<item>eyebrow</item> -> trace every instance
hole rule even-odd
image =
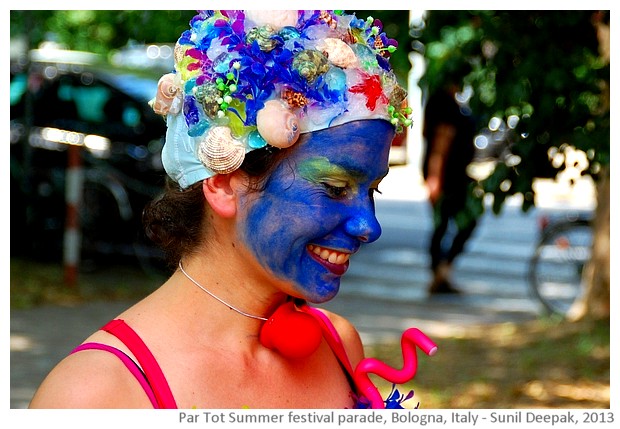
[[[346,179],[362,180],[367,178],[367,175],[363,171],[343,165],[331,162],[327,157],[315,157],[304,161],[298,165],[298,170],[301,175],[308,180],[315,181],[324,178],[330,178],[339,177]]]

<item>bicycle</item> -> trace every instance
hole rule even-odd
[[[590,215],[586,213],[577,213],[553,219],[546,217],[541,218],[541,233],[534,252],[529,264],[529,284],[534,297],[541,303],[544,310],[547,314],[553,314],[565,317],[575,302],[581,298],[585,290],[583,279],[583,271],[591,256],[592,239],[593,235]]]

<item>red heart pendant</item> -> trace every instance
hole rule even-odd
[[[261,344],[270,349],[277,351],[286,358],[296,359],[308,357],[318,349],[322,339],[322,332],[318,322],[310,315],[295,309],[293,302],[287,302],[279,307],[263,326],[259,337]]]

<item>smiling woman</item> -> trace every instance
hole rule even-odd
[[[341,277],[347,269],[349,256],[357,251],[362,243],[375,241],[382,231],[375,216],[372,194],[378,181],[386,174],[390,143],[394,132],[389,122],[378,120],[352,122],[325,130],[304,135],[295,147],[273,172],[259,198],[248,197],[252,201],[245,204],[247,213],[240,232],[254,256],[278,278],[292,283],[291,295],[297,295],[312,302],[324,302],[334,297],[338,291]]]
[[[338,408],[400,406],[401,399],[384,402],[364,374],[381,366],[364,358],[359,334],[347,320],[307,304],[325,302],[336,295],[353,253],[382,234],[375,215],[373,195],[388,170],[389,147],[395,134],[410,123],[405,91],[399,86],[387,60],[395,44],[382,33],[381,23],[333,11],[200,11],[177,43],[175,72],[162,77],[152,108],[166,118],[168,127],[162,160],[170,179],[168,189],[146,210],[144,218],[148,235],[166,250],[172,265],[178,268],[165,284],[97,332],[52,371],[32,401],[32,407],[142,407],[191,408],[197,404],[209,408]],[[400,381],[415,374],[415,342],[426,337],[416,332],[414,344],[405,351],[405,372],[397,372]],[[435,346],[427,340],[423,348],[428,354]],[[354,371],[362,360],[363,372]]]

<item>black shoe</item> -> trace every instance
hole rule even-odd
[[[432,284],[429,289],[429,293],[432,295],[436,295],[443,294],[441,295],[450,294],[459,294],[462,292],[456,288],[449,282],[445,280]]]

